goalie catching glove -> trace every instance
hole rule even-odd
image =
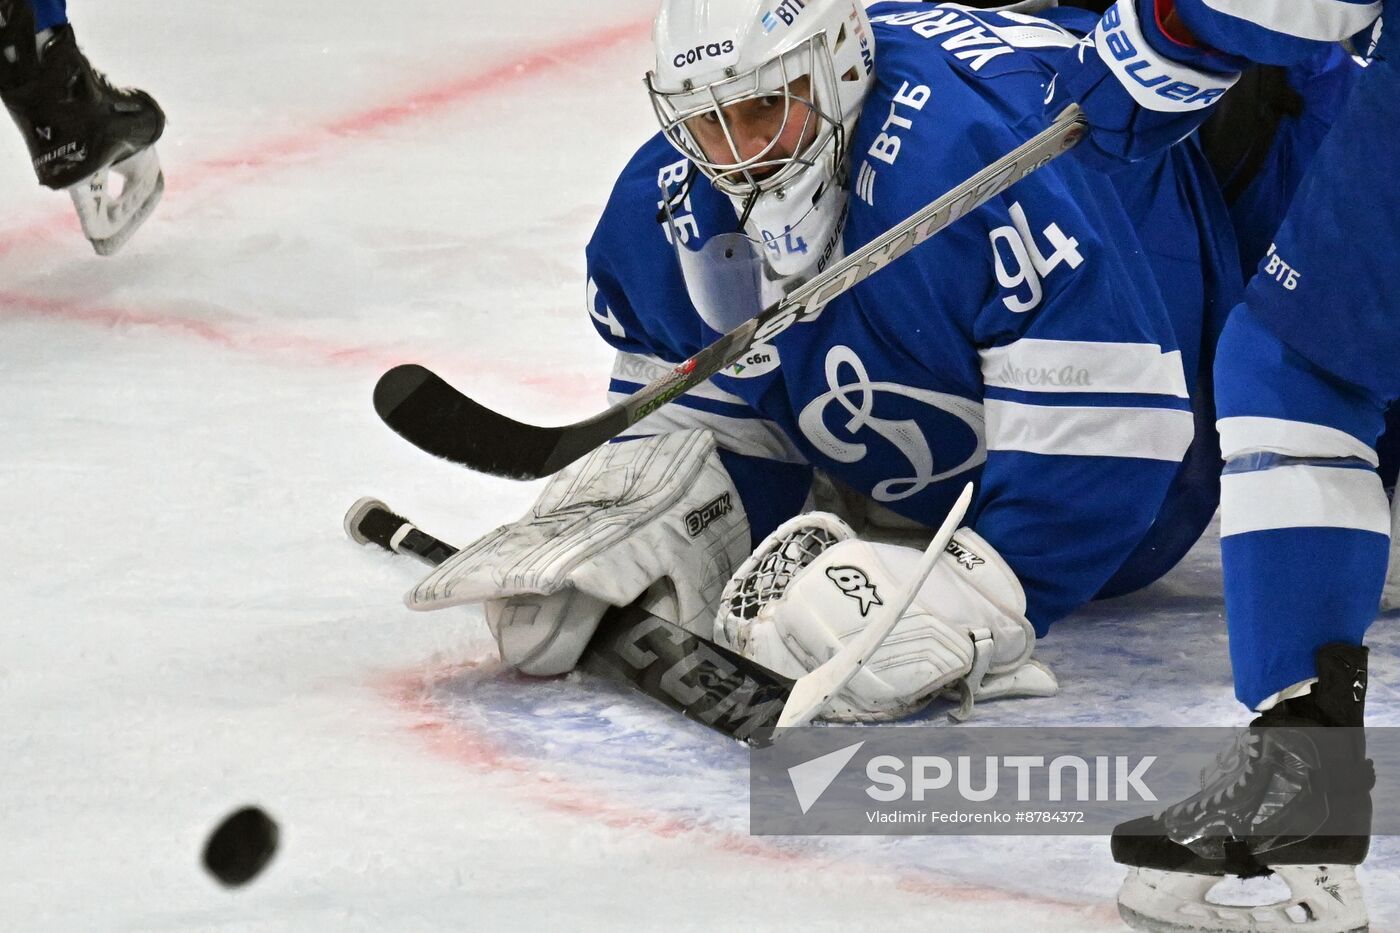
[[[1025,595],[1013,572],[990,546],[969,528],[959,530],[884,644],[820,715],[828,721],[865,721],[895,719],[918,711],[941,692],[955,692],[962,701],[954,719],[970,715],[974,697],[1051,696],[1059,689],[1051,671],[1030,659],[1036,636],[1025,615]],[[796,517],[775,530],[745,562],[725,588],[715,628],[715,640],[780,673],[795,679],[822,664],[871,623],[901,590],[921,559],[919,549],[859,540],[851,528],[833,514],[817,512]]]
[[[709,431],[691,429],[597,448],[582,462],[551,478],[531,511],[519,521],[490,532],[443,563],[406,596],[412,610],[433,610],[481,601],[504,662],[532,675],[553,675],[572,670],[608,608],[629,605],[647,593],[650,611],[698,633],[708,635],[718,597],[734,568],[748,555],[750,536],[745,511]]]

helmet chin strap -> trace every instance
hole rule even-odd
[[[744,201],[738,221],[738,228],[740,232],[743,232],[754,208],[761,194],[758,190],[753,190]]]

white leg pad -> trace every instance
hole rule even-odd
[[[720,458],[714,436],[707,430],[688,430],[607,445],[550,479],[528,514],[487,534],[442,563],[408,594],[405,602],[414,610],[435,610],[471,603],[485,603],[485,614],[505,662],[529,674],[553,675],[572,670],[609,606],[627,606],[661,583],[669,609],[658,613],[684,627],[707,635],[719,595],[733,570],[747,554],[750,535],[742,501]]]

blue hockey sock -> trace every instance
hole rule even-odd
[[[1285,688],[1316,675],[1314,656],[1318,646],[1338,642],[1360,646],[1365,632],[1376,615],[1388,557],[1388,540],[1384,535],[1347,528],[1297,527],[1247,532],[1221,538],[1230,634],[1230,647],[1237,697],[1250,708]]]

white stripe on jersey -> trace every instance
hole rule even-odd
[[[1071,48],[1079,42],[1077,37],[1056,24],[1040,18],[1003,9],[994,14],[977,17],[1002,41],[1017,48]],[[1009,21],[1015,25],[998,25],[998,21]]]
[[[1389,506],[1379,475],[1370,470],[1306,465],[1290,465],[1270,469],[1224,475],[1222,482],[1221,535],[1229,536],[1257,531],[1301,527],[1346,528],[1389,535],[1391,522]]]
[[[693,429],[707,429],[713,433],[719,446],[739,454],[790,463],[806,464],[806,459],[776,424],[755,414],[752,418],[731,417],[688,407],[683,397],[651,414],[626,431],[630,435],[654,435]],[[629,393],[609,392],[609,404],[615,404],[629,397]]]
[[[1362,0],[1200,0],[1204,5],[1216,11],[1254,24],[1274,32],[1306,39],[1327,42],[1341,41],[1368,27],[1381,14],[1382,2]]]
[[[1163,352],[1157,344],[1069,341],[1023,338],[1007,345],[980,352],[984,384],[991,387],[1051,393],[1128,393],[1167,395],[1183,399],[1189,398],[1180,351]]]
[[[1376,467],[1380,463],[1376,451],[1367,444],[1339,429],[1314,423],[1259,416],[1237,416],[1220,419],[1217,424],[1223,457],[1229,459],[1250,453],[1269,452],[1292,457],[1356,457]]]
[[[1177,462],[1182,459],[1194,436],[1194,423],[1192,412],[1173,409],[1042,406],[990,399],[985,402],[987,450],[1018,451],[1048,455],[1119,457]]]
[[[611,378],[621,381],[646,385],[671,373],[676,367],[656,357],[619,351],[616,356]],[[747,407],[748,403],[741,397],[723,390],[709,380],[689,390],[688,394],[703,398]]]

